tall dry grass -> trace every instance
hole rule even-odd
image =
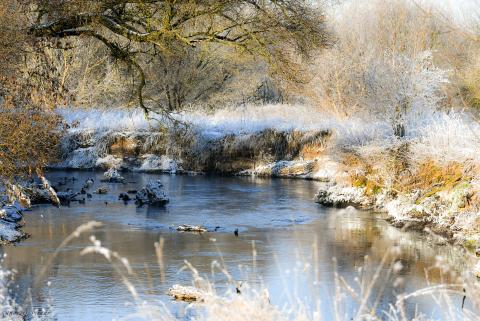
[[[192,272],[192,285],[200,295],[199,300],[188,305],[196,321],[240,321],[253,320],[264,321],[285,320],[304,321],[308,320],[341,321],[381,320],[392,321],[433,320],[450,320],[475,321],[480,320],[478,312],[480,305],[480,284],[466,273],[460,275],[439,258],[437,264],[430,268],[441,275],[441,283],[429,283],[429,268],[425,272],[427,287],[409,292],[400,291],[404,281],[401,272],[403,267],[399,258],[400,252],[398,248],[393,248],[387,251],[379,264],[374,264],[366,258],[364,266],[360,267],[356,279],[348,280],[339,273],[335,274],[333,291],[328,293],[320,291],[321,286],[316,244],[312,244],[312,255],[300,258],[296,264],[300,269],[296,272],[311,280],[312,292],[302,289],[315,296],[307,301],[292,294],[292,300],[284,306],[278,306],[271,303],[269,293],[266,288],[239,282],[233,278],[221,259],[212,263],[212,269],[225,275],[228,283],[225,290],[218,290],[218,285],[209,280],[208,276],[202,275],[187,261],[184,268]],[[136,276],[127,259],[103,246],[99,240],[91,235],[90,240],[91,244],[82,250],[78,255],[100,255],[110,263],[134,301],[135,312],[124,316],[121,320],[178,321],[163,302],[150,302],[141,296],[136,287]],[[28,308],[21,307],[10,299],[4,280],[8,279],[8,273],[2,272],[1,276],[0,296],[2,303],[0,320],[23,320]],[[59,251],[82,234],[89,233],[100,224],[91,222],[81,226],[65,240],[49,261],[51,263]],[[168,245],[161,239],[155,246],[162,278],[161,282],[170,282],[164,276],[166,266],[162,254],[162,248]],[[418,299],[427,300],[435,313],[428,315],[407,307]],[[32,320],[55,320],[55,306],[33,313]],[[383,295],[392,288],[400,289],[385,309],[379,306]],[[256,257],[255,247],[253,247],[252,264],[255,265]],[[462,296],[466,298],[459,301]]]

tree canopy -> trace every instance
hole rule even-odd
[[[136,89],[140,105],[147,113],[154,108],[145,96],[143,91],[146,84],[145,66],[150,62],[149,58],[161,55],[174,55],[187,47],[208,46],[211,51],[220,45],[235,48],[241,54],[250,54],[265,60],[273,70],[285,78],[298,80],[299,72],[299,61],[310,56],[317,49],[328,45],[329,38],[322,12],[309,1],[299,0],[169,0],[62,0],[44,1],[36,0],[33,5],[36,16],[35,22],[30,29],[30,34],[51,39],[83,36],[97,39],[107,46],[115,58],[123,61],[135,69],[135,73],[138,79]]]

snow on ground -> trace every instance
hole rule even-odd
[[[367,122],[359,118],[354,118],[342,120],[308,106],[279,104],[258,106],[252,105],[220,109],[213,113],[206,113],[202,111],[185,112],[173,116],[178,120],[191,124],[205,136],[213,139],[232,134],[247,134],[256,133],[268,129],[275,129],[281,131],[337,130],[339,138],[350,140],[348,143],[359,143],[380,136],[391,135],[391,130],[388,123],[380,121]],[[59,109],[59,113],[69,125],[78,122],[70,131],[85,131],[89,130],[102,131],[133,131],[154,129],[158,123],[156,120],[148,120],[140,109],[129,110],[121,109],[102,110],[94,109],[71,109]],[[157,114],[153,118],[159,118]]]
[[[472,161],[476,163],[480,162],[480,123],[474,119],[472,115],[462,112],[451,111],[447,112],[439,112],[430,114],[411,120],[412,126],[410,137],[414,142],[411,148],[412,154],[418,159],[432,158],[438,161],[443,162],[457,161],[458,162]]]
[[[358,117],[340,119],[312,107],[297,105],[283,105],[257,106],[250,105],[233,108],[224,108],[212,113],[198,111],[184,112],[175,116],[177,119],[191,124],[205,137],[212,139],[218,139],[226,135],[237,134],[249,134],[258,132],[268,129],[275,129],[281,131],[290,131],[333,130],[337,145],[347,147],[374,145],[385,147],[395,140],[391,127],[387,121],[377,120],[368,120]],[[417,158],[423,158],[432,157],[440,161],[480,161],[480,124],[467,113],[459,111],[438,111],[411,114],[407,117],[406,138],[413,143],[412,150]],[[78,125],[71,132],[93,130],[98,132],[113,131],[127,131],[131,132],[149,130],[154,130],[158,124],[156,120],[148,120],[140,109],[127,110],[123,109],[102,110],[92,109],[75,109],[60,109],[59,112],[70,125],[78,120]]]
[[[282,131],[299,131],[332,130],[337,146],[347,147],[376,146],[380,148],[386,148],[396,141],[389,123],[374,117],[365,118],[355,117],[340,119],[309,106],[280,104],[257,106],[251,105],[220,109],[213,113],[206,113],[201,111],[185,112],[174,116],[179,120],[191,124],[203,136],[210,139],[218,139],[230,134],[245,135],[271,129]],[[416,158],[421,159],[430,157],[442,161],[480,161],[480,124],[467,112],[453,111],[424,111],[420,113],[410,113],[407,118],[406,139],[411,142],[412,151]],[[92,130],[97,132],[118,131],[130,131],[128,132],[155,130],[158,126],[157,120],[148,120],[140,109],[129,110],[121,109],[102,110],[92,109],[62,109],[58,111],[70,125],[78,120],[78,124],[71,132]]]
[[[67,123],[71,125],[76,122],[79,124],[70,130],[73,131],[80,131],[93,130],[106,131],[110,130],[127,131],[148,130],[155,123],[146,118],[144,113],[139,109],[133,109],[129,110],[125,109],[101,109],[91,108],[87,109],[83,108],[64,108],[58,109],[58,113],[62,116]]]

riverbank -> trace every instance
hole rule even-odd
[[[253,106],[233,110],[225,109],[212,114],[184,113],[175,118],[182,124],[168,125],[164,122],[147,121],[140,112],[116,111],[62,110],[62,115],[71,126],[62,143],[63,160],[51,167],[63,169],[102,169],[115,168],[126,171],[198,174],[205,173],[310,179],[325,182],[315,201],[328,206],[352,206],[386,212],[395,226],[418,229],[428,228],[454,242],[473,249],[480,246],[480,214],[479,205],[480,157],[477,152],[480,148],[480,125],[468,114],[460,112],[438,112],[412,113],[406,117],[406,135],[401,140],[395,137],[387,121],[375,119],[366,120],[359,118],[338,119],[304,106],[268,105],[263,107]]]

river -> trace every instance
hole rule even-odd
[[[397,293],[410,292],[426,285],[425,269],[435,264],[436,258],[440,255],[452,262],[457,259],[455,249],[449,246],[436,246],[419,234],[403,232],[391,226],[378,214],[350,210],[328,209],[312,202],[320,183],[316,181],[233,177],[190,176],[130,173],[125,174],[128,184],[113,184],[99,183],[102,173],[84,171],[78,172],[52,171],[47,176],[54,183],[66,176],[79,179],[64,186],[78,191],[88,177],[96,179],[94,187],[107,186],[109,191],[105,196],[95,194],[83,204],[73,203],[68,207],[57,208],[47,205],[35,206],[33,210],[25,213],[25,230],[31,237],[15,246],[6,246],[1,249],[6,254],[3,267],[17,271],[12,286],[17,300],[22,301],[31,295],[34,306],[52,305],[58,321],[107,320],[118,319],[136,310],[130,295],[109,262],[99,255],[79,256],[80,251],[90,243],[89,236],[93,234],[105,246],[128,258],[135,275],[131,278],[142,298],[150,302],[161,301],[179,318],[189,319],[189,311],[184,304],[172,301],[166,294],[167,289],[174,284],[190,285],[192,281],[191,272],[182,268],[187,260],[203,275],[213,278],[219,292],[229,289],[225,275],[219,272],[211,274],[213,261],[221,262],[237,282],[247,282],[253,287],[264,287],[269,290],[271,302],[280,306],[301,300],[308,306],[314,306],[319,297],[322,302],[322,312],[324,320],[332,319],[336,272],[354,286],[360,268],[367,262],[366,274],[373,274],[386,252],[394,246],[399,246],[401,267],[397,275],[388,280],[381,277],[374,287],[373,297],[381,297],[377,309],[384,310],[394,301]],[[171,202],[163,208],[143,206],[139,208],[132,202],[125,204],[118,200],[119,193],[141,188],[149,179],[161,179]],[[103,227],[84,235],[60,250],[58,257],[47,267],[45,276],[41,272],[60,243],[80,225],[92,220],[103,222]],[[421,297],[406,305],[410,315],[416,309],[432,316],[441,316],[430,299]],[[180,233],[171,228],[180,224],[201,224],[214,231],[201,234]],[[166,281],[162,281],[154,245],[161,238],[165,239],[163,255]],[[357,304],[353,299],[345,298],[345,314],[353,313]],[[439,271],[431,270],[430,275],[432,283],[440,281]],[[404,280],[397,288],[390,285],[400,276]],[[461,296],[453,296],[453,303],[460,306]],[[382,270],[386,273],[390,267],[388,263]],[[235,229],[239,230],[238,238],[234,234]]]

